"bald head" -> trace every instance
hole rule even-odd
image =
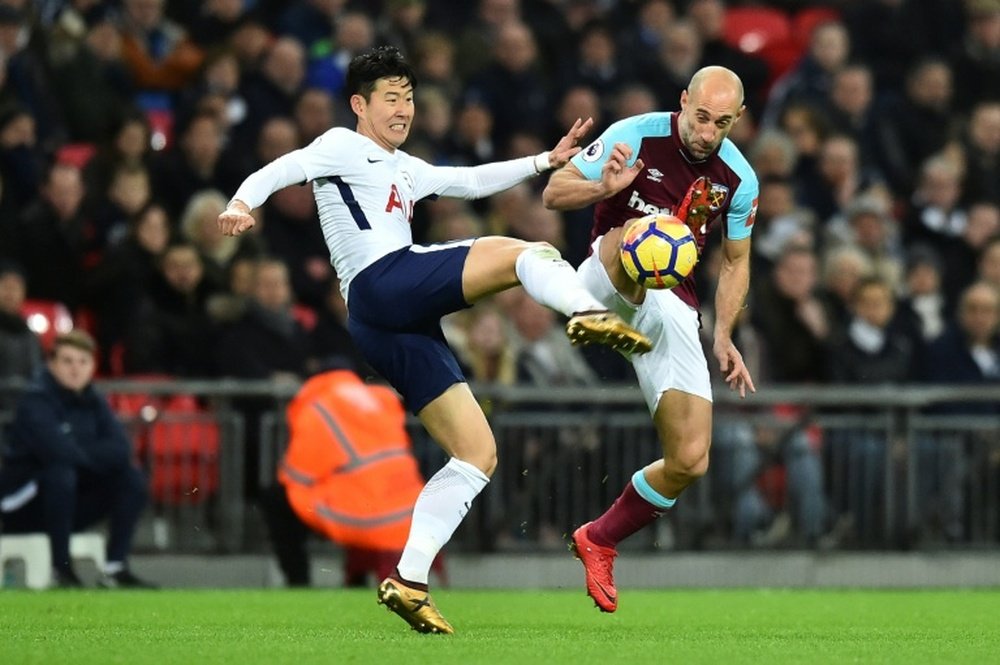
[[[742,82],[732,70],[718,66],[709,66],[698,70],[692,77],[687,89],[681,93],[681,111],[678,117],[679,134],[682,142],[692,157],[698,160],[705,159],[718,149],[744,111]]]
[[[744,89],[741,79],[730,69],[720,66],[706,66],[695,72],[690,81],[687,89],[690,96],[700,97],[706,95],[727,95],[734,96],[738,100],[737,107],[742,106],[744,98]]]

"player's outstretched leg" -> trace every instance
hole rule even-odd
[[[575,555],[582,563],[584,567],[587,592],[601,611],[611,613],[617,609],[617,591],[614,583],[613,572],[613,565],[617,552],[615,548],[598,545],[590,540],[586,530],[593,523],[589,522],[575,530],[571,538],[571,547]]]
[[[543,243],[537,243],[520,252],[515,264],[515,272],[520,282],[530,296],[538,302],[570,317],[565,331],[572,342],[579,345],[602,344],[620,352],[637,354],[646,353],[653,347],[650,339],[630,326],[616,314],[609,311],[587,291],[576,272],[561,256],[555,248]]]
[[[453,634],[454,630],[450,623],[443,617],[431,598],[425,585],[417,585],[424,588],[413,587],[394,577],[388,577],[380,584],[377,591],[377,601],[402,618],[415,630],[422,633]]]

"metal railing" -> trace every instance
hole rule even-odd
[[[1000,387],[898,386],[879,388],[794,386],[763,389],[745,401],[719,390],[715,404],[712,461],[709,473],[686,492],[668,517],[624,544],[631,548],[825,547],[829,548],[998,547],[1000,534]],[[258,490],[272,482],[287,439],[283,407],[296,391],[297,385],[233,381],[114,381],[97,384],[113,399],[136,444],[137,457],[149,474],[153,503],[136,547],[179,552],[238,552],[266,550],[266,536],[253,500]],[[615,498],[634,471],[661,456],[660,445],[641,396],[632,385],[599,389],[547,389],[476,386],[477,397],[487,403],[498,445],[499,465],[491,483],[453,539],[452,548],[473,551],[562,548],[567,531],[601,513]],[[412,448],[426,476],[440,468],[446,457],[411,417]],[[21,386],[9,383],[0,385],[2,423],[11,418],[9,396]],[[949,415],[936,412],[970,406],[970,412],[993,408],[990,415]]]

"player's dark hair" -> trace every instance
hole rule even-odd
[[[344,93],[349,102],[351,95],[358,94],[368,101],[377,81],[382,78],[403,78],[408,80],[412,87],[416,89],[417,81],[413,68],[404,58],[400,51],[395,46],[380,46],[354,57],[351,61],[347,73]]]

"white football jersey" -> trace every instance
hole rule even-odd
[[[365,136],[347,128],[332,128],[308,146],[282,156],[247,178],[233,197],[254,208],[262,204],[272,192],[293,183],[312,182],[319,218],[334,269],[341,280],[341,289],[346,301],[351,280],[363,269],[386,254],[413,244],[411,226],[414,204],[432,194],[476,199],[504,190],[535,174],[535,158],[528,157],[470,167],[448,167],[434,166],[399,149],[390,153]]]

